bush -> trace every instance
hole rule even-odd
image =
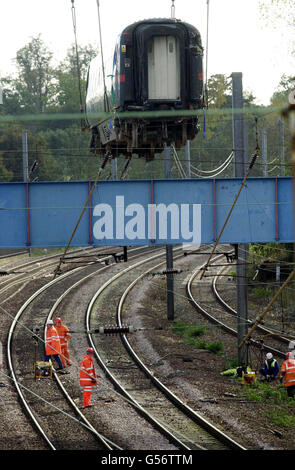
[[[272,289],[268,288],[256,287],[258,288],[254,288],[253,291],[252,291],[255,298],[265,298],[269,297],[273,295],[273,293]]]

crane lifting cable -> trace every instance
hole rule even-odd
[[[109,99],[106,86],[106,79],[105,72],[104,59],[103,52],[102,35],[101,25],[100,10],[100,4],[99,0],[96,0],[97,6],[98,17],[99,29],[99,35],[100,49],[102,66],[102,70],[104,89],[104,111],[106,112],[110,112],[110,108]]]
[[[71,9],[74,34],[75,42],[76,62],[77,66],[77,70],[78,86],[79,94],[80,110],[81,116],[84,116],[84,110],[82,94],[81,79],[81,72],[79,56],[77,37],[76,15],[74,0],[71,0],[72,5]],[[81,129],[83,130],[87,127],[89,127],[89,125],[85,120],[85,119],[81,118]]]
[[[209,35],[209,0],[207,0],[207,17],[206,38],[206,67],[205,78],[204,97],[204,107],[208,109],[208,55]],[[203,123],[203,137],[205,140],[206,136],[206,110],[204,110]]]
[[[175,21],[175,0],[172,0],[171,11],[171,19],[174,19]]]

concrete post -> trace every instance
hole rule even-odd
[[[190,142],[191,141],[187,140],[185,148],[185,153],[186,171],[186,178],[191,178],[191,163],[190,146]]]
[[[261,132],[262,136],[262,166],[263,176],[266,177],[267,177],[267,131],[264,129],[263,128]]]

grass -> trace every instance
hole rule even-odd
[[[238,366],[238,359],[236,358],[228,358],[227,357],[226,362],[225,370],[230,369],[237,368]]]
[[[290,428],[295,427],[295,399],[288,397],[287,393],[284,386],[280,385],[277,387],[273,387],[266,383],[262,382],[255,382],[255,383],[245,387],[243,387],[243,394],[245,394],[248,400],[250,400],[269,405],[270,408],[264,414],[270,419],[273,424],[286,428]]]
[[[284,408],[277,408],[269,410],[266,414],[274,424],[285,428],[291,428],[295,427],[295,416],[294,414],[290,414],[290,411]]]
[[[257,287],[253,289],[252,292],[255,298],[259,299],[260,298],[264,299],[270,297],[274,295],[272,289],[268,288]]]
[[[206,327],[201,325],[191,325],[186,323],[182,321],[176,321],[172,327],[172,332],[183,338],[183,343],[194,346],[199,349],[204,349],[216,354],[221,354],[223,350],[223,344],[218,341],[208,342],[203,339],[199,338],[204,335],[207,331]]]

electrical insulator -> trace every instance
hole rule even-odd
[[[124,325],[122,327],[116,326],[109,326],[111,325],[104,327],[99,327],[99,329],[95,329],[94,332],[95,333],[110,335],[123,333],[121,334],[132,333],[137,330],[132,326],[128,326]]]

